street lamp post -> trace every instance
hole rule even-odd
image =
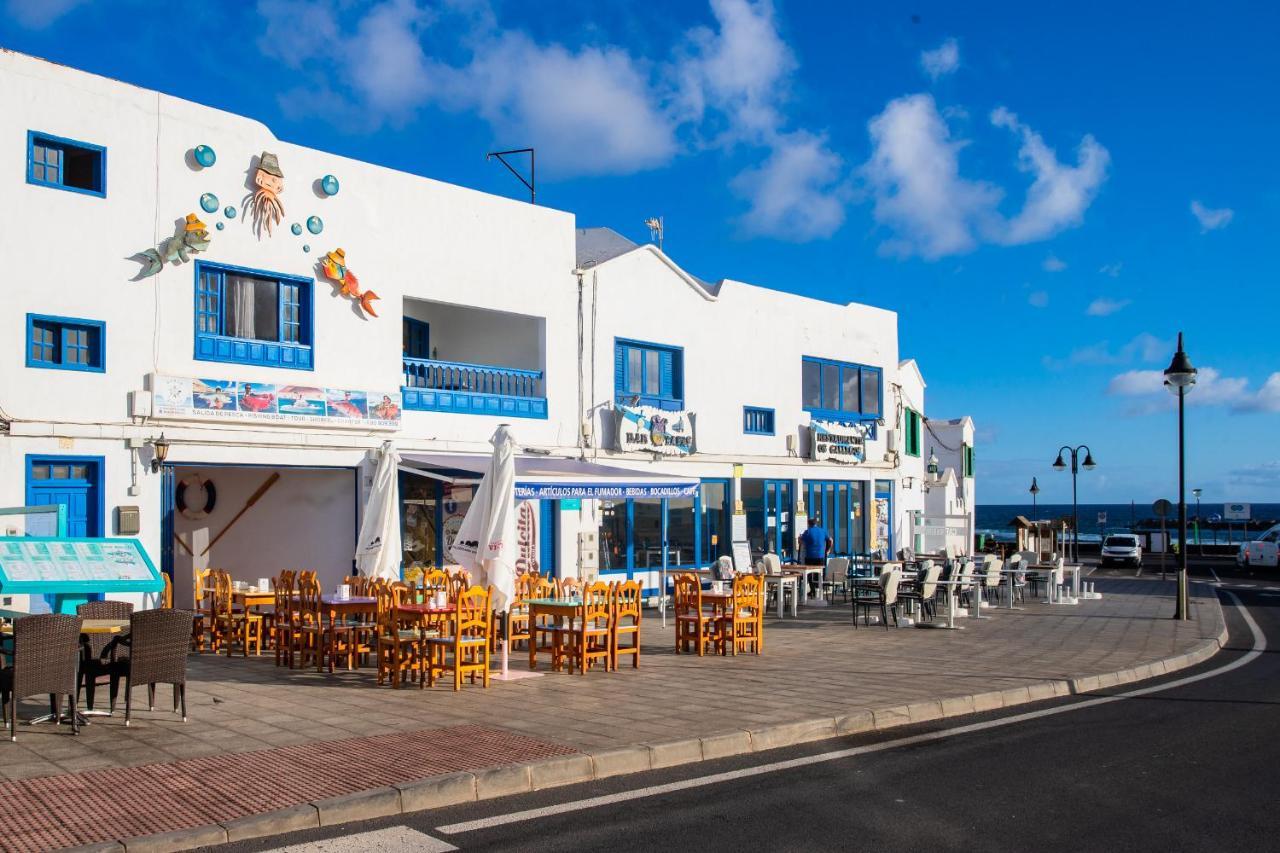
[[[1187,587],[1187,518],[1185,496],[1185,442],[1184,417],[1185,395],[1196,384],[1197,372],[1183,348],[1183,334],[1179,331],[1177,349],[1168,368],[1164,372],[1164,386],[1178,398],[1178,460],[1179,482],[1179,531],[1180,541],[1176,601],[1174,619],[1185,620],[1190,618],[1188,606]]]
[[[1066,464],[1063,456],[1063,452],[1069,452],[1071,461],[1070,469],[1072,474],[1073,494],[1073,561],[1078,563],[1078,518],[1077,479],[1078,471],[1081,466],[1086,470],[1092,470],[1096,465],[1088,445],[1081,445],[1076,447],[1064,446],[1059,450],[1057,457],[1052,466],[1056,471],[1066,471]],[[1081,450],[1085,451],[1085,457],[1083,463],[1078,463],[1078,454]]]
[[[1191,491],[1196,500],[1196,512],[1195,537],[1200,555],[1203,556],[1203,547],[1201,525],[1203,523],[1201,514],[1200,503],[1200,499],[1202,492],[1201,488],[1196,488]]]
[[[1034,476],[1029,491],[1033,500],[1033,521],[1038,521],[1037,497],[1040,489]]]

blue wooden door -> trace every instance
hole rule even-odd
[[[103,462],[98,458],[52,456],[48,457],[29,457],[27,467],[26,504],[36,506],[63,504],[67,507],[68,535],[72,537],[98,537],[103,535],[101,475]]]
[[[549,577],[558,577],[557,552],[557,523],[560,510],[560,504],[559,500],[542,499],[539,505],[539,567],[542,574]]]

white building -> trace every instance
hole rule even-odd
[[[10,356],[0,360],[0,506],[65,503],[74,536],[135,535],[174,579],[178,605],[190,603],[192,569],[215,565],[252,580],[289,568],[315,568],[329,587],[351,572],[360,515],[380,446],[391,440],[405,457],[400,487],[406,563],[447,563],[447,544],[468,505],[473,470],[497,424],[508,422],[525,449],[527,477],[553,486],[522,510],[525,559],[555,573],[646,574],[661,564],[663,517],[670,565],[704,565],[743,537],[752,549],[792,553],[805,516],[817,512],[842,553],[898,548],[911,536],[910,517],[925,509],[924,381],[914,361],[900,361],[895,313],[864,305],[834,305],[735,281],[699,282],[652,245],[638,246],[604,229],[575,230],[574,216],[281,142],[261,123],[18,54],[0,51],[0,158],[5,204],[0,211],[14,285],[5,289],[0,339]],[[628,470],[691,486],[693,497],[627,499]],[[643,428],[630,424],[631,451],[619,450],[619,404],[649,404]],[[281,221],[256,221],[274,197],[253,191],[283,180]],[[584,479],[618,492],[612,500],[564,498]],[[183,255],[150,267],[185,237]],[[164,437],[168,455],[153,472],[157,439]]]

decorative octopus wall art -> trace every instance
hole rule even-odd
[[[357,276],[346,267],[345,253],[342,248],[337,248],[326,255],[321,261],[321,268],[326,277],[341,285],[340,294],[351,298],[356,301],[364,312],[374,317],[378,316],[372,305],[373,301],[381,298],[371,290],[361,292]]]
[[[257,188],[251,194],[246,196],[242,204],[246,214],[252,213],[254,232],[260,238],[264,226],[269,236],[273,235],[273,227],[280,224],[284,216],[284,209],[279,198],[284,189],[284,177],[276,155],[265,151],[261,154],[254,176],[253,182]]]

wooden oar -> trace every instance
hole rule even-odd
[[[271,474],[247,501],[244,506],[227,524],[222,530],[206,547],[202,552],[201,556],[206,555],[216,542],[223,537],[245,512],[249,510],[280,478],[279,472]]]

